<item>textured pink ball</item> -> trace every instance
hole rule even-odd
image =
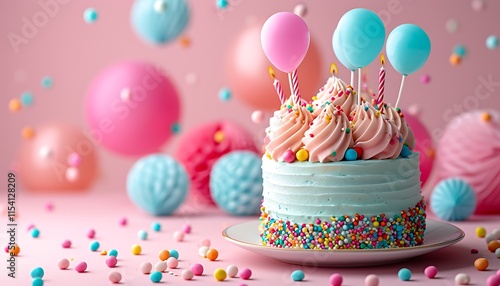
[[[106,262],[105,260],[107,266],[111,268],[115,267],[117,264],[117,258],[114,256],[109,256],[106,260]]]
[[[296,157],[295,153],[291,150],[286,150],[283,155],[283,158],[285,162],[290,163],[294,162],[296,158]]]
[[[119,283],[121,281],[122,277],[120,273],[116,271],[112,271],[108,273],[108,280],[113,283]]]
[[[180,101],[175,87],[167,77],[153,65],[140,62],[128,61],[115,64],[106,68],[96,76],[88,89],[85,106],[87,120],[90,127],[88,133],[94,141],[110,150],[123,155],[144,155],[159,151],[160,147],[174,134],[172,128],[179,119],[180,113]],[[131,91],[128,100],[122,100],[121,91],[126,87]]]
[[[366,276],[365,281],[365,286],[378,286],[379,284],[379,280],[378,276],[374,274],[369,274],[371,275]]]
[[[178,264],[178,260],[174,257],[169,257],[166,262],[168,267],[168,268],[173,269],[177,268]]]
[[[127,218],[124,217],[119,220],[119,224],[122,226],[126,226],[127,224]]]
[[[437,275],[438,271],[438,269],[434,266],[429,266],[425,268],[424,273],[428,278],[433,278]]]
[[[343,279],[342,275],[338,273],[335,273],[331,275],[329,279],[329,282],[331,286],[340,286],[342,283]]]
[[[180,231],[176,231],[173,233],[173,237],[176,241],[181,242],[184,240],[185,234],[184,232]]]
[[[238,274],[240,278],[244,279],[242,280],[246,280],[250,279],[251,275],[252,275],[252,271],[248,268],[242,268],[244,269],[240,270]]]
[[[204,269],[202,265],[198,263],[194,264],[191,268],[191,269],[194,275],[199,276],[201,276],[203,273]]]
[[[258,153],[252,135],[243,128],[233,123],[226,121],[219,121],[201,125],[188,131],[179,139],[178,148],[175,153],[175,157],[182,163],[189,175],[191,181],[190,183],[191,193],[200,201],[213,203],[210,193],[209,184],[211,171],[214,163],[222,156],[234,150],[248,150]]]
[[[5,252],[8,253],[9,251],[9,245],[6,245],[4,248]]]
[[[192,270],[188,269],[184,269],[181,273],[181,275],[183,278],[183,279],[187,280],[191,280],[194,276],[194,274]]]
[[[69,240],[64,240],[61,244],[63,248],[70,248],[71,246],[71,241]]]
[[[427,129],[423,124],[418,117],[414,116],[407,112],[404,113],[404,117],[409,126],[410,126],[414,136],[416,144],[414,150],[414,151],[419,153],[421,177],[422,186],[424,186],[432,171],[434,163],[434,152],[435,148],[431,137]]]
[[[264,119],[264,115],[262,111],[258,110],[254,110],[251,115],[251,119],[253,123],[257,124],[261,123]]]
[[[85,271],[87,268],[87,263],[85,262],[81,262],[79,263],[75,266],[75,270],[80,273],[85,272]]]
[[[496,286],[500,285],[500,276],[495,274],[491,275],[487,278],[487,286]]]
[[[70,263],[68,259],[64,258],[63,258],[59,260],[58,260],[57,264],[58,268],[63,269],[67,269],[69,267]]]
[[[436,154],[437,183],[442,179],[453,177],[457,177],[464,180],[473,188],[476,193],[477,201],[476,214],[500,214],[500,184],[498,163],[500,160],[500,139],[500,111],[492,110],[477,110],[465,113],[454,118],[447,126],[440,141]]]
[[[87,237],[91,239],[95,237],[95,233],[96,233],[94,229],[90,229],[87,233]]]
[[[191,225],[187,224],[185,224],[182,229],[182,231],[186,234],[192,233],[191,232]]]
[[[200,248],[201,246],[205,246],[210,247],[211,243],[211,241],[209,239],[205,238],[206,239],[202,239],[199,243]]]

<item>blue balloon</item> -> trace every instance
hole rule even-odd
[[[338,37],[338,43],[343,55],[347,61],[357,68],[361,68],[370,64],[379,54],[384,44],[385,36],[385,28],[379,16],[373,12],[369,10],[361,8],[357,8],[349,11],[343,15],[339,22],[337,27]]]
[[[430,53],[431,47],[430,39],[424,30],[413,24],[404,24],[395,28],[388,37],[386,47],[387,57],[392,66],[401,74],[406,75],[413,73],[422,67],[427,60]]]
[[[356,70],[356,67],[351,64],[344,56],[341,49],[340,50],[340,46],[338,42],[338,34],[336,29],[333,34],[332,40],[332,44],[333,50],[338,60],[347,68],[352,71]]]
[[[139,36],[148,42],[155,44],[163,44],[172,41],[180,35],[186,27],[190,17],[189,10],[185,0],[136,0],[132,7],[131,18],[132,26]]]
[[[430,198],[430,205],[432,210],[436,216],[444,220],[451,221],[463,221],[468,219],[475,211],[477,200],[475,192],[469,184],[461,179],[457,178],[451,178],[440,181],[433,191]]]

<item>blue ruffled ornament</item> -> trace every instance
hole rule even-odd
[[[469,184],[463,180],[458,178],[449,178],[441,181],[434,189],[431,195],[430,202],[431,209],[435,215],[441,219],[449,221],[460,221],[467,220],[474,212],[476,207],[477,201],[475,192]]]

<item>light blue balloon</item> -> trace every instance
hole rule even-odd
[[[127,179],[127,188],[128,196],[135,205],[153,215],[161,216],[170,214],[178,208],[186,198],[188,191],[189,183],[187,174],[183,166],[170,156],[159,154],[154,154],[142,158],[134,164],[129,172]]]
[[[185,0],[136,0],[132,7],[131,16],[131,22],[134,29],[140,37],[153,44],[163,44],[172,41],[180,35],[186,27],[190,17],[189,10]]]
[[[361,68],[370,64],[379,54],[384,44],[385,36],[385,28],[379,16],[373,12],[369,10],[361,8],[356,8],[345,13],[340,20],[337,27],[338,39],[339,46],[345,59],[357,68]]]
[[[352,71],[356,70],[356,67],[351,64],[344,56],[338,42],[338,34],[336,29],[333,34],[332,40],[332,44],[333,50],[338,60],[348,69]]]
[[[427,60],[430,53],[431,47],[430,39],[424,30],[413,24],[402,24],[393,30],[388,37],[386,45],[387,58],[393,67],[400,73],[404,75],[408,75],[414,73],[424,65]]]

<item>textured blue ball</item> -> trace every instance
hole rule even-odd
[[[406,268],[403,268],[398,271],[398,276],[400,280],[405,281],[409,281],[411,278],[412,274],[410,270]]]
[[[32,286],[42,286],[44,285],[44,281],[41,279],[43,278],[37,277],[33,279],[32,282]]]
[[[305,275],[303,271],[299,270],[296,270],[291,273],[291,277],[293,281],[302,281],[305,277]]]
[[[161,44],[169,42],[178,37],[184,30],[190,18],[188,7],[185,0],[136,0],[132,8],[131,17],[132,26],[139,35],[148,42],[155,44]]]
[[[43,268],[39,267],[36,267],[32,269],[30,274],[32,278],[43,278],[44,274],[44,272]]]
[[[155,271],[150,274],[150,280],[154,283],[159,283],[161,281],[162,277],[163,276],[161,272],[157,271]]]
[[[142,158],[134,164],[129,173],[127,179],[127,189],[129,197],[135,205],[153,215],[161,216],[170,214],[176,210],[184,201],[187,195],[189,184],[187,173],[183,167],[172,157],[161,154],[154,154]]]
[[[462,221],[468,219],[475,211],[477,201],[475,192],[469,184],[462,180],[457,178],[452,178],[450,179],[442,180],[434,189],[431,195],[430,202],[433,213],[438,217],[444,220],[451,221]]]
[[[247,151],[235,151],[222,156],[213,166],[210,176],[210,185],[211,195],[216,204],[225,211],[234,215],[254,215],[259,213],[262,196],[262,181],[261,158],[254,153]]]
[[[112,249],[108,252],[108,256],[112,256],[117,257],[118,255],[118,253],[116,249]]]
[[[353,149],[351,148],[347,150],[344,156],[345,158],[345,160],[349,161],[353,161],[357,159],[357,152]]]
[[[412,153],[408,146],[404,145],[401,151],[400,155],[405,158],[409,157]]]
[[[171,249],[170,251],[169,249],[170,257],[175,257],[173,258],[179,259],[179,254],[177,250],[173,249]]]

